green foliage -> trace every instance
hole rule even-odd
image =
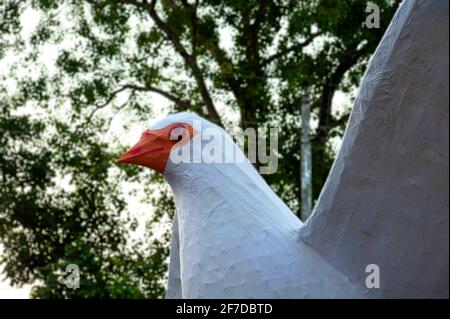
[[[0,126],[2,133],[0,139],[0,237],[7,253],[2,256],[1,262],[5,264],[5,272],[14,284],[37,282],[32,296],[43,298],[67,297],[102,298],[152,298],[161,297],[164,292],[162,279],[166,269],[165,260],[168,250],[161,242],[128,242],[127,236],[134,220],[121,217],[126,205],[119,192],[118,181],[107,177],[118,154],[107,152],[107,145],[98,142],[96,130],[101,128],[100,123],[92,123],[88,126],[74,127],[53,119],[43,122],[32,120],[27,116],[13,115],[14,106],[1,103]],[[67,289],[63,281],[66,276],[64,270],[68,264],[79,264],[82,278],[79,290]],[[65,188],[60,186],[63,175],[69,185]]]
[[[311,134],[313,145],[313,184],[315,199],[321,189],[334,157],[330,144],[330,138],[342,135],[348,114],[348,105],[339,116],[332,112],[332,102],[336,90],[351,92],[358,83],[370,55],[374,50],[398,5],[398,1],[376,1],[381,10],[381,29],[367,29],[360,26],[366,17],[366,0],[333,1],[329,0],[302,1],[218,0],[190,1],[181,0],[119,1],[63,1],[28,0],[9,1],[0,23],[0,59],[8,54],[18,57],[18,62],[0,74],[0,240],[6,250],[0,261],[13,284],[34,283],[33,298],[79,298],[154,298],[163,296],[169,236],[166,227],[159,236],[156,230],[173,216],[174,206],[168,189],[161,177],[146,174],[136,167],[116,167],[114,160],[123,148],[116,143],[112,145],[102,141],[115,114],[124,108],[130,118],[144,120],[161,109],[151,103],[151,93],[159,92],[171,102],[170,111],[193,110],[226,127],[238,126],[244,127],[280,127],[280,166],[277,173],[265,178],[294,211],[299,214],[300,174],[300,104],[303,93],[308,92],[313,102],[313,116],[319,125]],[[136,226],[121,190],[123,182],[140,182],[155,210],[149,218],[145,237],[132,241],[130,234]],[[79,290],[69,290],[63,283],[65,267],[70,264],[80,265],[82,283]],[[39,23],[27,39],[21,32],[20,16],[31,8],[39,13]],[[58,54],[53,72],[44,67],[40,60],[47,45]],[[219,102],[226,104],[226,112],[240,115],[239,123],[230,121],[216,110]],[[226,47],[222,41],[225,36],[230,39]],[[38,114],[22,111],[28,107]],[[150,179],[152,187],[141,181]]]

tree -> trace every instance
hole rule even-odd
[[[342,133],[348,112],[337,119],[332,110],[334,93],[338,90],[349,92],[357,85],[370,55],[374,50],[398,5],[397,1],[376,1],[380,9],[381,29],[368,29],[361,26],[366,16],[366,1],[228,0],[154,0],[80,1],[19,0],[6,2],[3,13],[0,56],[17,55],[18,61],[3,76],[0,151],[1,188],[0,193],[0,238],[6,252],[1,261],[5,266],[6,274],[16,284],[40,281],[35,297],[77,296],[82,297],[162,297],[167,238],[158,240],[150,236],[143,241],[132,243],[127,239],[134,220],[120,218],[128,209],[120,190],[120,182],[150,178],[156,183],[163,182],[159,177],[131,168],[117,168],[112,160],[124,148],[114,143],[110,146],[101,140],[117,111],[125,112],[132,118],[147,119],[155,107],[149,100],[155,93],[169,100],[171,111],[192,110],[226,128],[238,125],[242,128],[275,126],[280,128],[280,166],[277,174],[265,176],[268,182],[296,213],[300,208],[300,109],[302,95],[306,90],[312,98],[312,111],[319,124],[313,134],[313,191],[316,198],[324,182],[333,158],[329,139]],[[79,264],[87,275],[82,290],[71,291],[58,283],[68,263]],[[149,230],[174,211],[168,192],[163,191],[153,198],[157,211],[149,225]],[[23,38],[20,18],[30,7],[40,14],[39,22],[29,38]],[[40,58],[50,49],[57,54],[54,70],[42,66]],[[41,112],[41,116],[19,115],[24,105]],[[59,188],[58,178],[68,177],[72,192]],[[230,114],[238,115],[238,123],[230,120]],[[17,72],[18,67],[29,72]]]

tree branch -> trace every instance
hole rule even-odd
[[[313,33],[304,41],[293,45],[278,52],[270,56],[265,60],[263,64],[265,65],[269,64],[290,53],[293,52],[301,50],[305,47],[312,43],[315,38],[321,34],[319,33]]]
[[[192,71],[204,103],[206,105],[211,120],[223,126],[219,115],[213,102],[207,87],[201,71],[198,65],[195,57],[189,54],[182,44],[177,34],[164,22],[160,18],[156,12],[154,6],[148,8],[149,13],[155,23],[167,36],[174,46],[176,50],[184,59],[186,64],[190,67]],[[153,3],[156,1],[152,1]]]
[[[104,7],[108,5],[109,4],[105,1],[106,2],[102,2],[95,0],[85,0],[89,3],[95,7],[100,10],[104,8]]]
[[[120,3],[133,5],[145,9],[158,28],[165,34],[174,47],[176,51],[181,55],[184,60],[186,65],[191,69],[202,99],[208,111],[209,119],[214,122],[223,127],[221,119],[213,102],[200,68],[195,57],[188,52],[181,42],[179,37],[166,22],[161,19],[157,13],[155,8],[157,0],[139,2],[136,0],[116,0]]]
[[[254,29],[255,27],[255,32],[258,33],[260,28],[261,23],[262,23],[267,6],[267,4],[268,4],[266,0],[260,0],[259,2],[259,6],[256,15],[255,20],[253,24]]]
[[[191,33],[191,40],[192,54],[195,58],[196,57],[197,49],[197,11],[199,3],[199,0],[197,0],[191,5],[186,1],[188,0],[181,0],[181,2],[183,6],[189,13],[189,22],[190,22],[189,26]]]
[[[117,95],[127,90],[131,90],[133,95],[137,91],[146,92],[153,92],[158,94],[186,109],[191,109],[193,108],[190,103],[163,90],[152,86],[142,86],[131,84],[126,84],[112,92],[108,98],[105,102],[99,105],[92,111],[88,117],[88,121],[90,121],[97,111],[107,106],[115,99]]]
[[[237,101],[241,100],[242,95],[241,84],[239,80],[236,75],[235,67],[233,62],[226,52],[219,46],[218,39],[214,38],[209,42],[207,47],[209,51],[218,65],[220,69],[221,75],[226,82],[230,88]]]
[[[320,98],[318,102],[319,106],[319,123],[315,139],[319,145],[325,145],[330,129],[332,101],[335,93],[345,74],[350,69],[357,63],[360,58],[370,53],[372,48],[367,44],[358,50],[350,51],[348,50],[342,53],[339,64],[337,67],[325,80]],[[324,154],[324,150],[320,149],[317,154],[319,163],[323,158]]]
[[[136,91],[154,92],[177,104],[178,105],[186,109],[192,109],[193,107],[191,103],[178,97],[161,89],[151,86],[142,87],[136,86],[130,86],[130,88]]]

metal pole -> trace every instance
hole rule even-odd
[[[312,159],[311,152],[310,129],[310,115],[311,109],[309,96],[306,93],[302,98],[302,102],[301,117],[302,121],[301,142],[301,218],[304,222],[311,214],[312,210]]]

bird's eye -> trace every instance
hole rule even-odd
[[[188,134],[188,132],[186,128],[182,125],[181,125],[172,129],[169,136],[170,140],[175,141],[181,142]]]

